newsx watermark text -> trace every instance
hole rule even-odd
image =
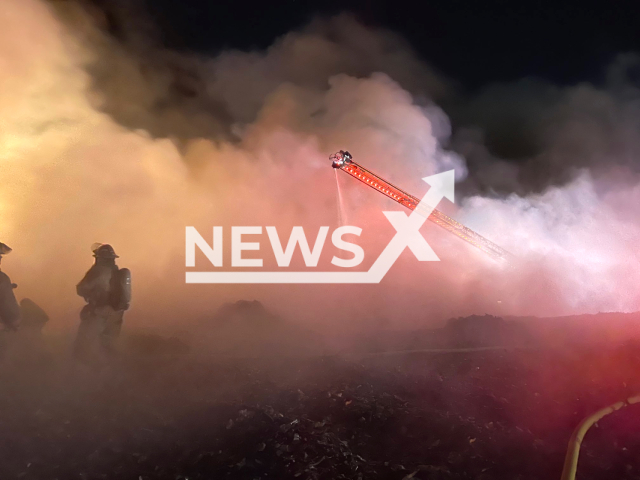
[[[438,257],[419,230],[443,198],[454,201],[454,170],[423,178],[430,187],[410,215],[403,211],[383,211],[385,216],[396,230],[395,234],[368,271],[186,271],[186,283],[278,284],[379,283],[405,249],[409,248],[418,261],[439,261]],[[321,227],[312,248],[308,243],[302,227],[295,226],[284,249],[275,227],[265,227],[279,268],[289,266],[294,250],[299,246],[307,267],[316,267],[328,235],[329,227]],[[212,237],[208,240],[191,225],[185,228],[186,268],[195,268],[196,249],[200,250],[215,268],[223,267],[223,227],[214,225]],[[242,240],[244,235],[261,234],[264,229],[259,226],[231,227],[231,267],[240,269],[248,267],[262,267],[262,260],[255,258],[242,258],[242,251],[259,250],[259,243]],[[343,259],[334,256],[331,263],[339,267],[352,268],[361,264],[365,256],[364,251],[359,245],[345,241],[342,237],[347,234],[361,235],[361,229],[354,226],[344,226],[336,229],[331,236],[331,242],[336,247],[354,255],[351,259]]]

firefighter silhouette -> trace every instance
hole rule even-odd
[[[17,302],[13,290],[18,286],[12,283],[8,275],[0,270],[0,323],[8,330],[17,330],[21,319],[20,308]],[[0,243],[0,263],[3,256],[11,252],[13,250],[4,243]]]
[[[103,360],[115,351],[122,325],[124,312],[129,308],[131,297],[131,275],[129,270],[125,268],[120,269],[116,264],[115,259],[119,258],[110,244],[94,244],[92,248],[95,262],[77,286],[77,292],[87,303],[80,313],[80,324],[77,335],[74,351],[76,358],[87,363],[93,363]]]

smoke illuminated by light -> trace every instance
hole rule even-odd
[[[132,269],[135,296],[130,317],[132,322],[178,324],[190,316],[205,314],[224,301],[255,297],[291,318],[319,325],[377,313],[401,324],[437,323],[448,316],[493,311],[501,299],[500,311],[515,314],[557,314],[640,309],[640,261],[636,248],[640,235],[637,212],[639,183],[632,171],[613,187],[589,171],[537,193],[466,197],[458,208],[446,205],[452,216],[516,254],[522,261],[517,269],[505,272],[447,233],[425,227],[425,235],[443,261],[429,267],[405,255],[381,285],[348,288],[367,302],[350,302],[351,296],[335,295],[331,287],[287,286],[287,302],[277,287],[213,286],[184,286],[184,226],[193,225],[206,232],[214,225],[275,225],[285,231],[293,225],[336,225],[336,187],[326,155],[347,147],[363,164],[417,195],[425,188],[420,178],[454,167],[461,181],[467,174],[465,159],[445,149],[446,115],[434,106],[420,105],[411,93],[417,82],[436,97],[448,86],[401,46],[391,51],[383,46],[397,41],[387,32],[372,31],[342,16],[331,22],[350,22],[340,46],[325,37],[322,22],[292,34],[265,52],[224,52],[215,58],[197,59],[157,49],[152,56],[192,68],[201,76],[204,94],[231,118],[201,109],[202,99],[194,104],[171,104],[171,70],[140,67],[140,59],[102,33],[96,20],[71,1],[55,8],[39,0],[9,0],[0,13],[0,239],[15,249],[2,266],[20,286],[18,296],[32,298],[53,314],[52,327],[74,325],[81,302],[74,287],[92,261],[90,247],[95,242],[110,242],[120,256],[119,263]],[[353,184],[342,183],[350,224],[362,227],[366,259],[373,260],[393,232],[381,211],[396,208],[392,201]],[[571,164],[573,152],[568,146],[577,129],[559,122],[547,155]],[[359,36],[373,46],[367,61],[358,49]],[[497,159],[485,168],[498,178],[503,164]],[[590,93],[566,93],[574,103]],[[580,110],[575,106],[568,121],[578,122]],[[323,61],[309,66],[310,51]],[[400,52],[406,69],[388,51]]]

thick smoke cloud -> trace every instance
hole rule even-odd
[[[224,51],[212,58],[170,51],[159,47],[157,39],[159,35],[150,19],[132,3],[105,4],[106,11],[85,4],[83,9],[75,2],[55,3],[57,14],[73,32],[76,41],[91,48],[84,60],[84,66],[91,75],[94,106],[109,114],[118,122],[132,129],[141,128],[155,136],[186,140],[200,137],[225,140],[240,140],[242,136],[237,129],[255,121],[270,96],[286,85],[293,85],[310,94],[327,92],[329,78],[339,74],[360,78],[379,72],[391,75],[405,90],[430,98],[445,96],[449,90],[447,83],[430,68],[413,55],[408,45],[398,36],[389,32],[368,30],[347,16],[315,21],[300,31],[287,34],[263,52]],[[106,34],[107,30],[116,31],[117,35]]]
[[[640,94],[637,71],[640,67],[640,57],[635,54],[621,54],[606,70],[606,82],[602,88],[587,83],[566,87],[558,87],[541,80],[527,79],[511,84],[496,84],[485,87],[477,96],[454,109],[457,120],[468,127],[459,130],[453,140],[456,149],[464,155],[476,177],[474,185],[484,191],[525,194],[534,191],[539,192],[552,185],[562,185],[580,176],[581,169],[587,169],[596,177],[605,177],[621,169],[636,173],[640,168],[640,144],[635,133],[640,125]]]
[[[521,314],[555,314],[640,309],[637,244],[640,234],[635,203],[640,195],[635,159],[638,92],[626,76],[629,55],[612,68],[608,87],[582,85],[562,88],[534,81],[490,87],[472,99],[452,98],[453,84],[417,58],[397,35],[368,29],[346,16],[317,21],[282,38],[264,52],[226,51],[209,58],[164,50],[143,27],[128,33],[125,23],[114,37],[112,21],[100,11],[72,2],[43,3],[36,0],[12,1],[0,13],[0,154],[2,161],[0,192],[0,231],[14,250],[3,266],[20,285],[19,296],[30,296],[52,312],[58,326],[74,325],[81,302],[73,288],[91,262],[89,247],[95,241],[111,242],[135,276],[135,304],[128,321],[133,325],[160,324],[186,328],[191,318],[208,315],[218,304],[240,298],[259,299],[275,311],[306,324],[360,328],[370,319],[385,319],[394,326],[430,325],[449,316],[476,313]],[[286,239],[293,225],[303,225],[311,238],[321,225],[337,226],[335,177],[326,156],[345,147],[362,163],[419,196],[426,190],[421,177],[454,167],[467,197],[444,209],[520,257],[514,268],[501,267],[429,224],[422,231],[443,261],[424,265],[406,251],[380,286],[197,286],[184,284],[184,226],[195,225],[205,236],[214,224],[225,226],[227,247],[231,225],[275,225]],[[380,212],[395,209],[388,201],[345,177],[338,177],[349,222],[362,228],[366,269],[395,232]],[[265,234],[261,239],[265,266],[276,268]],[[453,134],[447,115],[436,105],[442,102],[451,108],[456,128]],[[336,251],[326,245],[320,264],[326,267]]]

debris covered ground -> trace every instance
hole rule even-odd
[[[337,358],[262,360],[218,360],[194,356],[153,356],[124,359],[99,375],[66,362],[46,361],[26,366],[4,365],[0,373],[0,478],[7,479],[273,479],[559,479],[567,442],[575,425],[588,413],[640,390],[638,350],[631,346],[608,351],[533,351],[525,350]],[[607,418],[589,432],[582,448],[578,479],[640,478],[640,408],[631,406]]]

